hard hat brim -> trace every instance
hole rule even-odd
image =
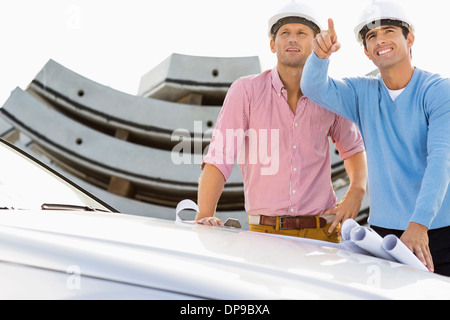
[[[269,19],[268,26],[268,34],[270,38],[272,35],[272,29],[275,24],[283,18],[294,17],[302,18],[310,22],[314,25],[316,26],[319,31],[319,33],[322,29],[322,28],[319,22],[314,18],[309,15],[305,14],[300,14],[297,12],[285,12],[275,15]]]
[[[396,17],[390,16],[385,16],[375,19],[370,19],[363,22],[357,25],[354,30],[356,38],[356,40],[362,44],[363,40],[361,33],[366,26],[368,30],[384,25],[392,25],[407,28],[411,33],[415,33],[415,27],[409,22],[403,20],[405,19],[400,19]]]

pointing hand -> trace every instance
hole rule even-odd
[[[341,48],[341,44],[337,40],[337,35],[335,30],[334,23],[332,19],[328,19],[328,30],[325,30],[318,34],[313,41],[313,48],[315,53],[318,57],[322,59],[329,58],[333,52],[337,52]]]

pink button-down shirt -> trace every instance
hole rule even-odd
[[[215,165],[228,180],[236,160],[241,168],[244,186],[245,209],[248,214],[273,216],[290,215],[312,215],[321,214],[326,210],[335,206],[337,200],[332,187],[330,153],[328,135],[332,139],[343,160],[364,151],[362,139],[354,124],[343,118],[320,107],[304,96],[298,102],[296,114],[291,111],[287,102],[287,93],[283,86],[276,68],[258,75],[241,78],[230,87],[217,121],[209,149],[203,162]]]

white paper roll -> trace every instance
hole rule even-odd
[[[350,233],[350,237],[353,242],[362,248],[366,250],[376,256],[384,259],[392,261],[396,261],[391,255],[384,250],[382,246],[383,238],[379,235],[372,229],[361,226],[352,229]]]
[[[383,249],[400,262],[407,265],[414,267],[421,270],[428,271],[424,264],[416,257],[412,251],[408,249],[404,243],[394,235],[387,235],[383,240],[382,245]]]
[[[179,224],[184,224],[189,223],[187,224],[192,224],[196,221],[184,221],[179,217],[179,213],[183,210],[193,210],[197,212],[199,211],[199,209],[197,205],[194,201],[187,199],[179,202],[176,208],[176,213],[175,222]]]
[[[347,241],[351,240],[350,235],[351,231],[355,228],[360,226],[355,220],[351,219],[346,219],[342,225],[341,230],[341,236],[343,240]]]

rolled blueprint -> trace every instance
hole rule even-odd
[[[421,270],[428,271],[424,264],[416,257],[412,251],[407,248],[405,244],[401,241],[394,235],[387,235],[383,240],[382,245],[383,249],[400,262],[407,265],[414,267]]]
[[[341,246],[351,251],[351,252],[358,253],[366,255],[371,255],[371,253],[365,250],[351,241],[350,235],[351,231],[355,228],[360,227],[360,226],[355,220],[351,219],[346,219],[348,220],[345,220],[341,227],[341,237],[342,239]]]
[[[199,209],[196,203],[191,200],[187,199],[179,202],[176,208],[176,213],[175,222],[178,224],[193,224],[196,222],[194,221],[184,221],[179,217],[179,213],[183,210],[193,210],[197,212],[199,211]]]
[[[354,219],[348,219],[342,224],[341,231],[341,237],[345,241],[341,244],[347,247],[353,252],[370,254],[388,260],[397,262],[417,268],[421,270],[429,271],[412,252],[394,235],[387,235],[384,239],[373,230],[369,228],[359,225]],[[359,251],[355,249],[355,247],[359,248]]]
[[[372,254],[378,257],[388,260],[393,261],[397,261],[391,255],[384,250],[382,244],[384,239],[379,235],[372,229],[361,226],[352,229],[350,233],[351,242],[352,241],[360,247],[366,250]]]
[[[351,219],[346,219],[342,225],[341,230],[341,236],[343,240],[347,241],[351,240],[350,235],[351,231],[355,228],[360,226],[355,220]]]

